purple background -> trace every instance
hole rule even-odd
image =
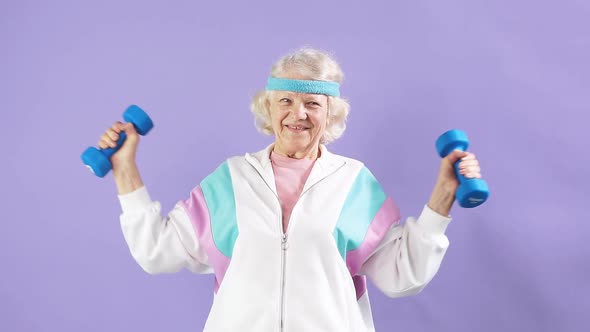
[[[260,1],[229,2],[163,1],[157,4],[144,1],[51,1],[4,1],[0,6],[0,124],[4,153],[1,161],[0,201],[2,214],[0,249],[0,331],[201,331],[211,305],[213,280],[211,275],[195,275],[185,271],[171,275],[148,276],[132,259],[122,235],[118,219],[120,210],[112,175],[102,180],[90,175],[79,159],[80,152],[97,142],[101,133],[120,117],[126,106],[136,102],[152,116],[157,127],[141,141],[138,162],[151,194],[168,210],[227,157],[264,148],[272,139],[257,133],[249,109],[250,97],[263,86],[272,62],[291,50],[307,44],[334,52],[347,75],[341,91],[352,104],[347,133],[329,149],[365,162],[401,208],[404,217],[418,214],[429,196],[440,163],[433,142],[445,129],[461,128],[468,132],[492,192],[489,202],[476,209],[453,208],[453,221],[448,231],[451,246],[437,276],[419,296],[389,300],[371,285],[370,290],[377,331],[586,331],[589,300],[590,247],[587,240],[590,229],[587,213],[589,176],[588,111],[590,103],[590,5],[586,0],[545,3],[537,1],[388,1],[345,4],[341,1],[300,1],[296,2]]]

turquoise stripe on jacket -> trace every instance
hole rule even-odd
[[[357,176],[348,194],[338,220],[333,234],[337,244],[339,252],[343,259],[346,260],[346,253],[359,247],[363,241],[371,223],[387,197],[381,186],[371,172],[364,166]]]
[[[235,242],[239,234],[237,223],[235,197],[228,163],[227,160],[201,182],[201,188],[206,201],[210,216],[211,224],[211,230],[215,245],[224,256],[231,258]]]

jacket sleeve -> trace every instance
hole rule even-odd
[[[167,216],[161,216],[161,204],[157,201],[152,201],[145,186],[130,193],[118,196],[122,209],[120,220],[122,231],[131,253],[136,262],[148,273],[152,274],[167,273],[173,273],[185,268],[195,273],[213,273],[212,269],[209,264],[207,255],[203,247],[200,243],[193,224],[181,202],[177,203]],[[204,205],[201,209],[207,209]]]
[[[381,242],[374,251],[362,265],[359,274],[365,275],[386,295],[390,297],[400,297],[419,293],[432,279],[438,270],[444,255],[449,245],[448,239],[444,233],[451,219],[438,214],[425,205],[418,219],[409,217],[404,224],[394,223],[388,230]]]

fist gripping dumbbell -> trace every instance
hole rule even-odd
[[[119,138],[116,143],[116,146],[112,148],[102,149],[98,149],[94,147],[89,147],[82,153],[81,158],[84,164],[96,175],[103,178],[112,168],[112,165],[110,161],[111,156],[117,152],[123,144],[126,138],[126,133],[123,131],[119,133]],[[130,105],[123,114],[123,119],[128,122],[133,124],[139,135],[146,135],[153,127],[153,123],[149,116],[139,107],[135,105]]]
[[[489,195],[489,191],[488,186],[485,180],[477,178],[465,178],[459,171],[459,167],[460,159],[454,165],[455,173],[459,182],[460,183],[455,195],[458,202],[461,207],[472,208],[480,205],[485,202]],[[446,132],[439,137],[435,143],[438,154],[443,158],[445,157],[454,150],[466,151],[469,144],[469,141],[466,133],[460,130],[454,129]]]

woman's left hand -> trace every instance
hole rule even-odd
[[[459,166],[460,173],[467,178],[481,178],[481,169],[478,161],[473,153],[456,150],[442,159],[437,180],[430,198],[428,205],[430,208],[441,215],[448,216],[452,205],[455,199],[455,193],[458,187],[459,183],[455,174],[454,164],[457,160],[461,159]]]

